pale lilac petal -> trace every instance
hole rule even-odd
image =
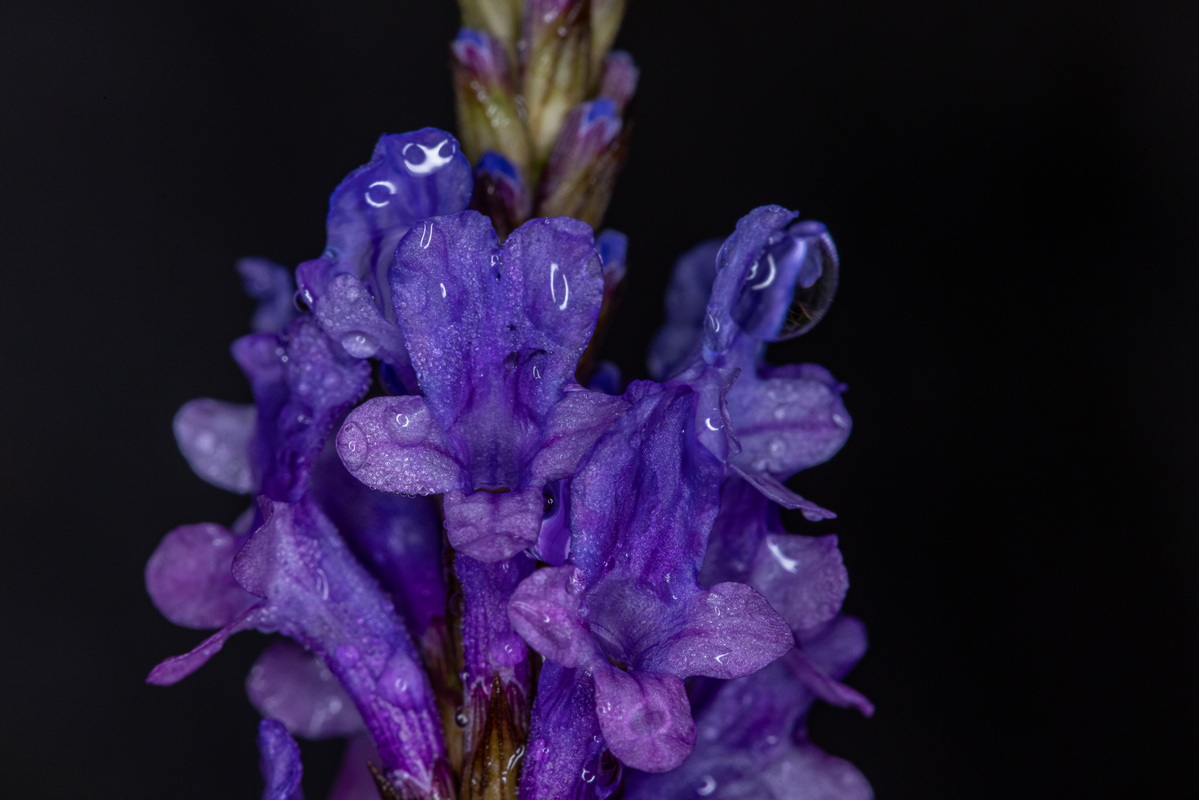
[[[808,537],[783,533],[773,533],[766,536],[754,561],[749,582],[764,595],[783,616],[793,630],[800,632],[810,630],[831,620],[839,611],[848,587],[848,576],[838,549],[836,536]]]
[[[303,800],[304,796],[301,786],[302,770],[299,747],[282,723],[274,719],[265,719],[259,724],[258,742],[261,758],[261,770],[265,785],[262,800]]]
[[[157,609],[170,621],[181,626],[200,629],[221,627],[242,614],[258,601],[237,584],[230,570],[233,559],[243,541],[227,529],[217,524],[204,523],[179,527],[167,534],[149,559],[145,572],[146,588]]]
[[[544,497],[541,488],[500,493],[478,492],[467,494],[456,491],[446,493],[443,500],[447,538],[456,551],[486,563],[502,561],[536,545],[543,515]]]
[[[846,760],[831,755],[805,740],[795,745],[786,758],[780,758],[768,769],[763,771],[762,776],[771,793],[766,797],[780,800],[872,800],[874,793],[867,780],[855,766]]]
[[[807,740],[804,719],[812,702],[821,694],[803,676],[804,665],[818,669],[825,683],[843,676],[864,651],[865,641],[860,623],[843,616],[824,628],[807,655],[796,648],[759,672],[734,681],[704,683],[715,691],[697,712],[697,741],[695,750],[677,770],[662,774],[630,773],[625,797],[629,800],[656,800],[697,796],[737,800],[869,800],[873,795],[868,783],[851,764],[822,752]],[[861,702],[850,703],[865,711]]]
[[[174,419],[173,426],[176,440],[186,460],[199,477],[217,487],[242,494],[252,493],[258,487],[250,455],[255,433],[255,409],[253,405],[234,404],[206,398],[191,400],[179,409]]]
[[[515,590],[508,605],[508,613],[515,631],[535,650],[550,660],[568,668],[590,665],[600,657],[583,615],[582,575],[576,567],[566,566],[540,569],[525,579]]]
[[[660,772],[672,769],[680,765],[694,747],[696,732],[682,680],[678,677],[659,673],[627,672],[604,664],[594,670],[597,715],[603,735],[612,753],[627,766],[650,772]]]
[[[279,720],[294,735],[309,739],[321,739],[338,736],[346,736],[364,729],[364,724],[351,699],[322,660],[293,642],[282,640],[273,643],[259,656],[246,679],[247,696],[262,716]]]
[[[873,716],[875,706],[865,696],[848,686],[834,679],[822,668],[803,649],[797,648],[786,659],[788,667],[794,676],[820,699],[834,706],[856,709],[866,717]]]
[[[851,423],[840,397],[843,385],[835,382],[800,378],[774,377],[761,380],[746,376],[729,390],[727,402],[742,448],[738,461],[743,467],[785,478],[827,460],[840,449],[849,435]]]
[[[425,400],[415,396],[373,398],[353,410],[347,418],[337,436],[337,451],[348,471],[371,488],[388,492],[421,495],[442,493],[462,487],[466,479],[463,469],[450,452],[450,445],[433,417]]]
[[[681,628],[657,645],[643,660],[641,668],[654,672],[662,672],[684,677],[698,675],[726,679],[736,678],[755,672],[791,649],[793,645],[792,633],[783,619],[757,591],[743,584],[722,583],[693,596],[684,614]]]

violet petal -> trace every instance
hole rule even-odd
[[[573,566],[542,568],[524,580],[515,590],[508,605],[508,613],[514,628],[529,645],[548,659],[568,668],[589,666],[599,661],[601,657],[585,621],[582,609],[582,573]]]
[[[750,587],[740,583],[722,583],[693,596],[687,606],[681,628],[655,647],[652,653],[643,660],[642,668],[682,676],[698,675],[728,679],[756,672],[792,648],[794,639],[786,623],[761,594]]]
[[[251,461],[251,450],[256,431],[254,406],[228,403],[206,398],[191,400],[180,408],[172,422],[177,443],[186,460],[199,477],[216,487],[242,494],[249,494],[257,489],[258,482]]]
[[[264,504],[265,521],[234,560],[233,574],[246,589],[265,598],[271,615],[258,626],[263,630],[278,630],[320,656],[346,689],[376,741],[388,777],[399,786],[410,785],[426,791],[440,779],[445,769],[441,727],[432,692],[413,644],[385,594],[356,561],[331,524],[307,496],[297,504],[269,503]]]
[[[839,611],[848,587],[848,577],[837,544],[836,536],[810,537],[781,533],[773,533],[766,536],[754,561],[750,581],[783,616],[792,629],[798,632],[811,630],[831,620]]]
[[[245,613],[258,600],[238,585],[231,572],[232,560],[243,542],[225,527],[216,524],[204,523],[179,527],[167,534],[151,556],[145,570],[146,588],[155,606],[173,624],[194,628],[219,628]]]
[[[337,436],[337,450],[347,470],[370,488],[388,492],[421,495],[442,493],[461,487],[467,479],[463,468],[451,453],[451,446],[430,412],[425,400],[415,396],[373,398],[354,409],[347,418]]]
[[[594,669],[596,704],[600,728],[612,753],[628,766],[650,772],[660,772],[676,768],[691,751],[695,743],[696,732],[682,680],[674,675],[648,672],[626,672],[603,663]]]
[[[279,720],[265,719],[259,724],[258,743],[261,756],[261,769],[265,785],[262,800],[303,800],[304,796],[301,786],[302,770],[299,747]]]
[[[280,640],[272,643],[259,657],[246,678],[246,691],[252,705],[265,717],[276,719],[283,723],[291,734],[308,739],[320,739],[348,735],[364,729],[363,720],[343,688],[322,660],[291,641]]]

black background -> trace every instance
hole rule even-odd
[[[828,223],[842,251],[843,281],[833,312],[810,334],[777,350],[776,361],[816,360],[847,382],[855,432],[838,457],[792,481],[799,492],[839,512],[839,520],[798,530],[839,533],[853,584],[846,608],[868,621],[873,646],[851,681],[879,705],[874,719],[822,708],[811,719],[816,741],[859,764],[882,798],[1179,797],[1197,789],[1195,664],[1199,573],[1196,218],[1199,208],[1199,7],[1191,2],[909,2],[633,0],[620,42],[643,67],[633,151],[607,222],[631,236],[630,291],[607,352],[637,376],[673,258],[700,239],[727,235],[742,213],[774,201]],[[176,453],[169,426],[174,410],[192,396],[249,399],[226,348],[247,329],[250,310],[231,265],[239,255],[261,254],[292,266],[321,252],[326,196],[348,170],[366,161],[378,133],[454,124],[445,46],[458,24],[452,2],[73,2],[5,3],[0,15],[3,360],[0,795],[15,798],[248,798],[258,796],[255,720],[240,685],[263,639],[245,633],[196,675],[170,690],[142,685],[157,660],[191,648],[201,635],[163,622],[142,594],[141,567],[161,536],[178,523],[233,520],[245,502],[201,483]],[[335,744],[305,746],[313,799],[336,762]]]

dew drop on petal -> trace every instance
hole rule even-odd
[[[373,338],[364,333],[357,331],[350,331],[341,336],[340,343],[348,354],[356,358],[368,358],[374,355],[378,349],[378,345]]]

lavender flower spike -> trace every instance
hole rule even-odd
[[[501,561],[535,544],[540,531],[546,483],[571,476],[580,457],[626,406],[622,400],[578,386],[572,376],[597,320],[603,291],[601,267],[589,226],[571,219],[537,219],[518,228],[501,247],[488,219],[470,211],[425,221],[401,240],[391,278],[395,310],[424,396],[385,397],[367,401],[350,414],[337,437],[337,450],[349,471],[372,488],[407,494],[443,494],[448,541],[462,554],[487,562]]]

